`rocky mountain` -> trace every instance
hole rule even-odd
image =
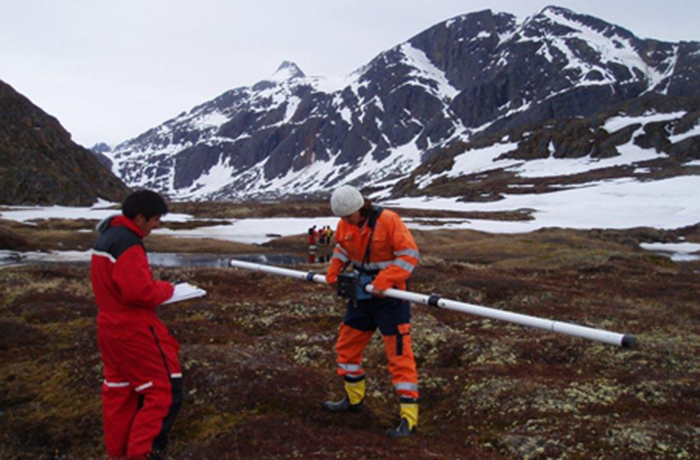
[[[121,201],[130,189],[108,169],[99,162],[92,152],[74,143],[70,135],[55,118],[47,114],[5,82],[0,81],[0,178],[2,185],[0,192],[0,204],[61,205],[92,205],[100,198],[110,201]]]
[[[94,145],[90,148],[90,150],[96,153],[103,153],[110,152],[112,149],[109,145],[103,142],[101,142]]]
[[[431,157],[382,195],[390,197],[405,196],[430,196],[455,197],[463,201],[496,201],[508,195],[554,192],[594,184],[602,180],[625,179],[643,182],[683,175],[700,175],[700,98],[673,97],[650,93],[588,117],[570,118],[505,130],[495,134],[483,134],[466,141],[456,141]]]
[[[632,32],[596,18],[557,7],[549,7],[522,21],[510,14],[485,11],[463,15],[436,25],[374,58],[371,62],[344,78],[308,77],[294,63],[284,62],[272,78],[227,92],[117,146],[109,155],[114,172],[130,185],[152,187],[179,199],[240,199],[326,193],[340,183],[351,183],[388,196],[424,190],[430,192],[428,172],[434,172],[442,183],[451,183],[450,190],[463,192],[465,181],[481,181],[468,171],[443,174],[448,163],[472,149],[494,146],[522,163],[528,159],[585,157],[591,160],[622,156],[633,171],[636,157],[622,154],[629,149],[637,149],[643,161],[668,156],[671,149],[692,167],[699,156],[697,147],[697,99],[700,95],[700,42],[670,43],[636,37]],[[638,117],[636,122],[614,122],[628,116]],[[668,113],[661,122],[652,115]],[[415,183],[421,173],[421,188]]]
[[[102,164],[111,170],[113,163],[107,155],[113,149],[105,143],[98,143],[93,145],[90,149]]]

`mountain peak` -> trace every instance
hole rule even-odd
[[[530,22],[531,21],[536,24],[540,24],[543,22],[552,24],[563,22],[570,25],[572,21],[577,22],[588,16],[580,14],[566,8],[554,5],[548,5],[541,10],[540,12],[529,18],[526,22]]]
[[[573,11],[567,8],[555,5],[549,5],[545,7],[544,7],[540,13],[540,14],[549,12],[561,15],[573,15],[577,14]]]
[[[279,81],[284,81],[289,80],[295,78],[302,78],[306,76],[301,69],[293,62],[289,61],[283,61],[272,77],[272,80]]]
[[[179,200],[260,199],[323,196],[343,182],[383,191],[384,196],[424,192],[422,172],[432,167],[437,175],[448,161],[445,156],[467,149],[500,148],[517,149],[512,161],[549,158],[613,158],[641,145],[643,158],[652,147],[666,155],[696,159],[692,145],[671,139],[694,126],[695,118],[673,118],[679,130],[671,136],[670,124],[658,129],[663,140],[650,132],[638,135],[634,126],[618,134],[599,128],[600,120],[622,103],[634,102],[644,94],[683,101],[699,95],[697,47],[641,40],[611,23],[563,8],[550,6],[527,18],[484,10],[443,21],[384,52],[346,78],[330,80],[306,77],[294,62],[283,61],[274,75],[249,87],[227,93],[120,146],[110,156],[115,170],[134,186],[148,186]],[[448,191],[469,200],[496,199],[494,194],[474,195],[454,175],[456,186]],[[438,195],[448,190],[437,183],[429,192]],[[548,128],[554,121],[567,128]]]

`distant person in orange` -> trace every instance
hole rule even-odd
[[[156,308],[173,296],[174,286],[168,282],[154,280],[142,240],[159,226],[161,217],[169,211],[162,196],[148,190],[141,190],[128,195],[122,206],[122,214],[105,219],[98,226],[100,235],[93,250],[91,262],[91,282],[99,312],[97,318],[97,339],[102,359],[104,378],[102,389],[102,400],[106,449],[109,459],[158,459],[167,446],[167,436],[177,416],[182,400],[182,372],[178,357],[179,345],[156,315]]]
[[[349,300],[336,344],[338,373],[344,380],[345,396],[337,402],[327,401],[322,404],[324,409],[333,412],[356,411],[360,409],[365,395],[365,373],[362,366],[363,352],[377,328],[381,331],[394,387],[399,397],[400,421],[398,427],[387,431],[389,437],[409,437],[416,429],[418,422],[418,400],[419,396],[418,379],[410,332],[410,303],[386,297],[382,293],[389,288],[406,290],[407,281],[419,260],[418,248],[410,232],[397,214],[373,205],[355,188],[344,185],[333,192],[330,203],[333,213],[341,218],[335,233],[337,243],[325,278],[329,284],[335,285],[344,270],[347,266],[352,265],[354,274],[367,276],[375,290],[370,298],[359,300]]]

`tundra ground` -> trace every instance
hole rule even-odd
[[[398,402],[390,382],[382,342],[378,332],[365,354],[369,390],[362,413],[337,415],[321,411],[322,401],[340,396],[343,385],[335,373],[334,341],[345,306],[327,287],[239,269],[153,268],[156,278],[185,279],[207,290],[207,297],[161,307],[158,314],[180,342],[186,399],[171,435],[170,456],[175,459],[308,458],[680,458],[700,458],[700,262],[678,263],[639,249],[639,241],[670,240],[680,235],[697,242],[697,228],[674,232],[640,229],[625,231],[578,231],[551,229],[520,235],[491,235],[468,231],[414,232],[423,257],[412,279],[412,290],[491,307],[635,335],[639,346],[631,350],[445,310],[414,304],[412,333],[421,386],[420,426],[416,436],[396,441],[385,438],[384,431],[398,423]],[[0,270],[0,457],[10,459],[79,459],[103,457],[100,399],[101,365],[95,338],[95,309],[87,264],[14,266]],[[278,252],[304,255],[305,235],[276,239],[263,248],[243,245],[216,246],[219,253]],[[175,239],[154,236],[145,241],[149,250],[172,251],[188,246]],[[57,232],[76,232],[66,223],[32,230],[54,234],[41,240],[50,246],[62,239]],[[31,230],[6,223],[5,231],[31,242]],[[325,265],[301,265],[292,269],[324,271]]]

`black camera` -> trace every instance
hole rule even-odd
[[[369,275],[354,273],[343,273],[338,276],[337,285],[337,294],[341,297],[357,301],[360,300],[367,300],[373,297],[371,294],[365,291],[365,287],[373,281],[374,277]]]

